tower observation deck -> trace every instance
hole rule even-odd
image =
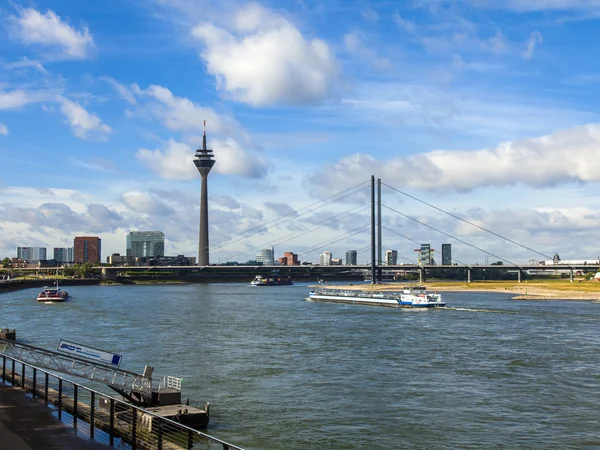
[[[206,131],[206,120],[204,124],[203,144],[201,149],[197,149],[195,155],[194,163],[201,176],[201,188],[200,211],[198,262],[198,265],[203,266],[209,265],[209,237],[208,214],[208,187],[207,178],[210,171],[215,163],[213,150],[207,148]]]

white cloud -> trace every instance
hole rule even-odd
[[[136,156],[140,162],[161,178],[173,180],[188,180],[198,178],[199,174],[193,162],[194,150],[188,145],[170,139],[166,144],[165,148],[152,150],[146,149],[141,149],[137,152]],[[226,140],[213,140],[210,145],[214,151],[216,161],[213,171],[221,174],[236,175],[249,178],[263,178],[270,169],[270,164],[263,158],[258,155],[245,152],[234,139]]]
[[[375,174],[383,179],[395,180],[404,186],[431,191],[465,191],[486,186],[502,187],[517,184],[539,188],[571,183],[600,181],[600,161],[597,156],[600,149],[600,124],[593,124],[556,132],[537,138],[502,143],[497,148],[472,151],[462,150],[457,151],[441,150],[387,160],[376,160],[372,155],[356,154],[342,158],[336,163],[309,177],[308,180],[320,197],[326,192],[336,192],[365,178],[365,174]]]
[[[44,14],[32,8],[23,8],[19,10],[19,17],[12,16],[13,29],[12,33],[18,40],[26,44],[38,45],[44,47],[59,47],[61,52],[59,56],[63,58],[74,59],[84,59],[90,56],[91,51],[94,46],[93,39],[87,27],[83,26],[78,30],[62,20],[60,16],[49,10]]]
[[[17,109],[30,104],[39,102],[50,99],[50,96],[48,92],[40,91],[32,91],[20,89],[10,91],[0,91],[0,110],[7,109]]]
[[[405,19],[401,17],[399,13],[396,11],[393,16],[394,21],[400,28],[409,33],[414,33],[416,29],[416,25],[411,21]]]
[[[0,135],[6,136],[9,134],[9,130],[7,126],[5,124],[1,123],[0,124]]]
[[[5,64],[4,67],[9,70],[28,68],[33,68],[39,71],[39,72],[46,73],[46,71],[42,64],[38,61],[28,59],[27,57],[23,57],[20,61],[17,61],[10,63]]]
[[[537,31],[535,31],[530,34],[530,37],[527,43],[527,47],[523,54],[523,58],[529,61],[532,57],[536,47],[536,45],[543,42],[542,35]]]
[[[355,32],[344,35],[344,40],[345,45],[348,52],[368,62],[378,69],[389,69],[391,66],[389,59],[378,56],[376,52],[372,49],[367,47],[363,41],[362,33],[356,32]]]
[[[138,213],[164,217],[175,213],[172,207],[168,205],[153,195],[137,191],[133,191],[123,194],[121,201],[132,210]]]
[[[59,102],[61,111],[64,114],[73,130],[74,135],[82,139],[90,139],[107,140],[106,135],[112,131],[110,127],[102,122],[96,115],[90,113],[80,105],[70,100],[60,96],[57,100]]]
[[[238,10],[233,19],[232,31],[207,23],[198,24],[192,31],[193,36],[203,42],[205,47],[201,55],[207,65],[208,71],[216,77],[218,89],[235,100],[257,106],[276,104],[302,104],[319,103],[330,95],[332,84],[337,72],[337,64],[334,56],[325,42],[319,38],[306,39],[298,29],[285,18],[255,3],[251,3]]]
[[[111,77],[105,76],[100,78],[100,80],[104,81],[113,87],[118,94],[130,104],[135,104],[136,100],[131,90],[127,87],[121,84]]]

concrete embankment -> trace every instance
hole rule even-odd
[[[21,280],[18,279],[7,282],[0,282],[0,293],[32,288],[39,288],[45,286],[50,286],[55,283],[55,279],[31,279]],[[98,279],[61,279],[59,283],[61,287],[71,286],[94,285],[98,285],[101,281]]]
[[[600,302],[600,296],[596,297],[591,297],[587,295],[576,295],[569,294],[565,295],[558,295],[554,296],[542,295],[518,295],[511,298],[514,300],[562,300],[560,301],[569,300],[574,300],[587,301]]]

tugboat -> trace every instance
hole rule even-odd
[[[293,280],[289,277],[282,277],[278,270],[273,270],[270,275],[266,276],[260,275],[255,276],[254,280],[251,281],[250,285],[255,286],[266,286],[289,285],[293,285]]]
[[[58,280],[55,287],[51,287],[45,286],[43,287],[41,292],[38,294],[37,299],[38,302],[61,302],[65,301],[68,297],[68,292],[61,290],[58,286]]]

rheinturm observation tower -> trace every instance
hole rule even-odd
[[[198,265],[203,266],[209,265],[209,235],[208,212],[208,189],[207,178],[210,171],[215,163],[213,150],[207,148],[206,135],[206,121],[204,121],[204,127],[203,144],[201,149],[197,149],[195,155],[194,163],[201,176],[200,222],[199,227],[199,238]]]

